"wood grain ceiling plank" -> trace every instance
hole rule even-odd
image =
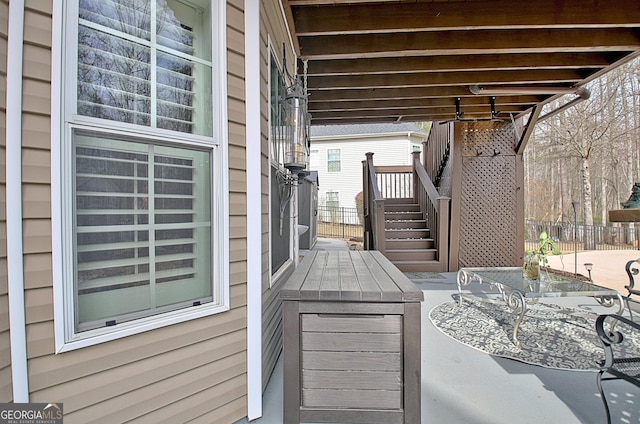
[[[465,55],[408,57],[398,58],[339,59],[333,60],[318,60],[310,61],[307,72],[308,76],[325,75],[350,75],[380,73],[439,72],[448,71],[538,69],[563,69],[602,68],[609,65],[613,62],[604,54],[588,52],[589,53],[511,54],[487,54],[471,56]]]
[[[363,118],[385,118],[402,116],[403,117],[414,117],[415,121],[427,117],[432,118],[426,120],[436,120],[453,119],[455,116],[455,107],[450,110],[444,109],[431,110],[401,109],[395,109],[387,111],[381,111],[377,110],[371,111],[352,111],[337,114],[333,113],[325,112],[312,113],[312,122],[328,119],[350,119],[348,120]],[[491,117],[491,112],[489,108],[484,109],[463,109],[464,114],[462,118],[472,118],[474,119]],[[527,108],[518,109],[514,108],[508,111],[503,111],[498,117],[501,119],[509,119],[509,112],[515,116],[527,110]]]
[[[377,117],[371,118],[354,118],[348,119],[330,118],[314,121],[313,125],[334,125],[355,124],[378,123],[393,123],[400,122],[402,119],[398,117],[387,117],[383,118]],[[409,122],[415,122],[414,120]]]
[[[432,31],[448,29],[552,28],[575,28],[579,27],[600,28],[637,27],[640,20],[640,11],[637,0],[604,1],[600,0],[575,0],[571,1],[541,0],[515,3],[511,0],[488,0],[476,2],[466,2],[462,5],[457,2],[417,3],[405,3],[332,5],[325,7],[298,7],[299,3],[289,1],[292,8],[297,35],[341,34],[410,31]]]
[[[448,109],[403,109],[400,108],[387,111],[375,110],[368,111],[364,110],[360,111],[356,110],[345,113],[338,114],[326,112],[316,112],[312,113],[312,120],[321,119],[330,119],[339,118],[343,119],[350,118],[348,119],[367,117],[377,117],[403,116],[407,117],[411,116],[415,117],[436,116],[442,119],[453,119],[456,115],[455,108]],[[491,112],[489,108],[481,109],[478,108],[474,109],[463,110],[463,117],[484,118],[491,117]],[[508,110],[501,111],[500,118],[508,118],[511,114],[515,116],[521,113],[529,107],[523,107],[521,108],[511,108]]]
[[[590,29],[508,30],[489,30],[433,32],[304,37],[300,37],[301,58],[311,60],[353,58],[395,57],[426,55],[450,55],[473,54],[586,52],[599,51],[603,52],[632,51],[640,48],[640,37],[636,31],[630,29],[619,28],[606,30]]]
[[[462,85],[514,84],[549,83],[573,83],[578,81],[582,78],[581,74],[574,70],[527,70],[523,71],[480,71],[429,73],[366,75],[319,77],[308,77],[308,90],[344,89],[349,88],[377,88],[428,87]]]
[[[396,108],[400,105],[403,108],[433,108],[449,106],[455,107],[455,102],[454,98],[424,98],[420,99],[406,99],[401,101],[391,100],[363,100],[311,102],[309,104],[314,111],[338,112],[339,111],[358,110],[389,109]],[[501,107],[531,105],[538,103],[541,99],[536,96],[501,96],[496,98],[496,107],[499,111]],[[489,98],[486,96],[464,97],[464,105],[490,105]]]
[[[470,91],[468,87],[462,86],[452,87],[446,86],[444,87],[425,87],[403,88],[352,89],[332,90],[317,90],[309,92],[309,99],[310,103],[323,101],[350,100],[395,100],[400,101],[406,99],[435,98],[462,97],[478,97]]]

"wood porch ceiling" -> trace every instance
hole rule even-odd
[[[509,114],[517,116],[559,95],[551,90],[542,94],[527,94],[516,89],[522,87],[578,87],[640,54],[640,3],[636,0],[531,0],[523,3],[510,0],[393,1],[357,0],[282,0],[298,58],[307,61],[307,81],[313,125],[405,121],[438,121],[455,119],[457,97],[464,120],[491,118],[490,97],[495,97],[495,110],[500,112],[499,117],[509,119]],[[472,94],[470,85],[483,88],[512,87],[515,92],[496,95]],[[303,66],[299,62],[298,73],[303,75]]]

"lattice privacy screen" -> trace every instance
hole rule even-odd
[[[518,220],[517,190],[519,185],[517,179],[517,157],[515,153],[516,140],[513,126],[509,123],[504,124],[490,123],[465,124],[462,133],[462,173],[459,267],[506,266],[519,266],[521,254],[518,239]]]

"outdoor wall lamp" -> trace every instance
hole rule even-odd
[[[295,174],[305,169],[308,163],[308,159],[310,116],[307,112],[307,98],[300,80],[296,78],[296,83],[288,88],[284,101],[286,133],[286,139],[284,155],[284,166]]]
[[[585,263],[584,265],[586,270],[587,270],[589,278],[589,281],[592,282],[592,277],[591,272],[593,268],[593,264],[591,263]]]

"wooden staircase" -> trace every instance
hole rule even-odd
[[[386,198],[385,203],[385,256],[403,272],[415,272],[434,271],[438,269],[437,252],[433,238],[418,204],[411,198]]]

